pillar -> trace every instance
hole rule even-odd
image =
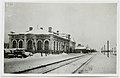
[[[37,49],[37,45],[36,36],[34,34],[34,39],[33,44],[34,42],[33,48],[34,46],[34,51],[38,50]]]
[[[9,38],[9,48],[12,48],[12,40],[11,42],[12,37],[10,35]]]
[[[26,35],[24,35],[24,39],[23,46],[26,50],[27,48],[27,40],[26,42],[27,38]]]

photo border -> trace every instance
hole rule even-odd
[[[119,10],[120,4],[118,0],[76,0],[72,1],[68,0],[61,0],[63,1],[57,0],[28,0],[30,1],[26,0],[23,1],[19,0],[4,0],[6,1],[2,1],[1,5],[2,9],[1,8],[2,13],[0,14],[2,18],[1,26],[0,30],[1,28],[1,34],[0,32],[1,40],[0,38],[1,44],[1,48],[0,46],[1,50],[0,55],[2,56],[1,59],[1,68],[2,68],[1,72],[2,74],[0,75],[8,77],[15,76],[19,76],[17,77],[24,76],[28,76],[26,77],[31,76],[41,76],[45,77],[52,76],[50,77],[55,76],[53,77],[57,76],[61,77],[65,76],[76,77],[80,76],[81,77],[91,77],[91,76],[93,77],[97,76],[101,77],[105,76],[103,77],[110,77],[108,76],[113,77],[111,76],[116,77],[120,76],[119,75],[119,64],[120,66],[119,61],[120,61],[119,58],[120,60],[119,54],[120,56],[119,50],[120,48],[118,46],[120,46],[120,42],[119,44],[120,38],[119,33],[120,33],[119,29],[120,29],[119,19],[120,15],[119,16],[120,12]],[[5,27],[4,29],[5,23],[5,3],[7,2],[15,2],[20,3],[18,2],[23,3],[117,3],[117,39],[116,37],[117,41],[117,60],[116,66],[117,64],[116,73],[117,74],[5,74],[4,71],[4,32],[3,34]]]

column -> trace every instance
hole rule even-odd
[[[26,35],[24,35],[24,39],[23,46],[26,50],[27,48],[27,40],[26,42],[27,38]]]
[[[34,45],[34,49],[36,52],[37,48],[37,45],[36,36],[34,34],[34,42],[33,40],[34,44],[33,47]]]
[[[9,48],[12,48],[12,40],[11,42],[12,37],[10,35],[9,38]]]

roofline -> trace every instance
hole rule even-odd
[[[69,39],[64,38],[58,35],[51,33],[47,34],[49,33],[43,33],[45,34],[41,33],[43,34],[33,34],[31,35],[40,35],[44,34],[42,35],[53,35],[66,40],[69,40]],[[27,34],[23,34],[13,33],[15,34],[10,33],[8,34],[9,36],[16,35],[29,35]],[[29,32],[29,34],[30,34],[30,33]],[[71,41],[72,40],[70,40],[70,41]]]

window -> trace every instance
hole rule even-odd
[[[27,44],[27,50],[31,51],[33,49],[32,46],[33,48],[32,41],[32,40],[29,40]]]
[[[23,42],[21,41],[19,41],[19,48],[23,48]]]
[[[49,42],[47,41],[45,41],[44,48],[45,50],[49,50]]]
[[[13,41],[13,48],[16,48],[17,46],[17,45],[16,41]]]
[[[37,43],[37,50],[42,50],[42,43],[43,42],[39,41]]]

